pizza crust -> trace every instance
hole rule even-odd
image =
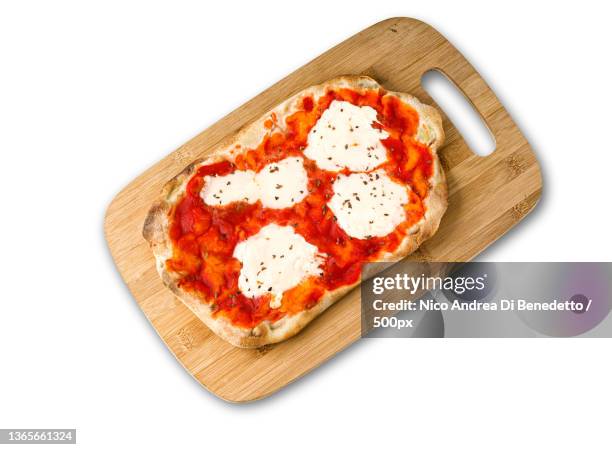
[[[265,321],[250,329],[235,326],[222,316],[213,317],[213,309],[198,297],[180,289],[178,285],[179,277],[166,269],[166,260],[172,256],[172,245],[168,238],[169,222],[168,215],[172,206],[185,190],[186,184],[198,167],[226,159],[233,161],[236,155],[244,149],[256,147],[267,133],[276,131],[267,129],[263,124],[274,112],[277,117],[277,126],[282,129],[285,118],[300,108],[300,101],[304,96],[312,95],[316,98],[325,94],[327,90],[345,87],[358,91],[377,89],[381,87],[374,79],[364,76],[342,76],[318,85],[310,87],[293,96],[217,145],[208,157],[195,161],[164,185],[160,197],[149,210],[143,226],[143,236],[149,242],[156,260],[156,267],[164,284],[201,320],[214,332],[226,341],[238,347],[253,348],[280,342],[295,335],[310,322],[362,281],[356,282],[325,293],[314,307],[290,316],[286,316],[273,323]],[[417,134],[421,142],[428,144],[433,156],[433,168],[428,195],[424,200],[426,208],[424,217],[414,225],[395,251],[381,255],[380,261],[391,262],[400,260],[413,252],[437,231],[441,219],[447,207],[447,186],[437,153],[444,140],[444,135],[441,116],[435,108],[421,103],[414,97],[404,93],[386,91],[387,95],[396,96],[413,107],[419,113],[419,128]],[[235,144],[240,144],[241,148],[236,151]]]

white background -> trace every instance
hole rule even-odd
[[[103,449],[122,443],[121,448],[332,448],[394,446],[414,448],[610,448],[610,340],[368,340],[359,342],[320,369],[264,401],[246,405],[226,404],[200,387],[172,357],[143,316],[116,273],[102,236],[104,210],[115,194],[134,177],[207,126],[325,50],[375,22],[391,16],[414,16],[434,25],[463,51],[493,88],[529,138],[543,167],[545,192],[535,213],[481,256],[487,260],[610,260],[610,169],[612,154],[609,142],[612,66],[610,62],[611,12],[602,3],[488,2],[317,2],[221,2],[141,2],[1,2],[0,11],[0,185],[2,193],[0,323],[0,427],[77,427],[79,447]]]

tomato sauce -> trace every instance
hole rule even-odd
[[[363,263],[376,260],[381,253],[395,251],[410,227],[424,216],[423,202],[428,190],[428,180],[432,174],[433,157],[429,148],[415,141],[419,118],[415,110],[395,97],[386,96],[382,89],[361,93],[348,89],[331,90],[315,101],[312,97],[304,97],[301,108],[286,119],[285,133],[272,129],[277,120],[274,115],[264,123],[271,130],[257,147],[239,154],[233,162],[225,161],[200,167],[188,182],[185,194],[170,212],[170,236],[173,246],[173,257],[167,260],[167,269],[180,275],[179,285],[212,306],[215,315],[225,315],[234,325],[251,328],[265,320],[275,321],[286,315],[291,315],[315,306],[326,291],[358,282]],[[378,122],[373,125],[382,128],[390,135],[381,141],[387,150],[388,161],[381,165],[391,178],[411,186],[410,201],[405,207],[407,220],[387,236],[359,239],[348,236],[338,225],[333,214],[326,204],[333,194],[332,184],[338,174],[323,170],[303,155],[309,131],[334,99],[348,101],[359,106],[370,106],[378,112]],[[255,234],[264,226],[273,222],[283,226],[290,226],[327,256],[321,277],[308,279],[284,293],[281,308],[269,308],[269,295],[253,298],[243,295],[238,288],[240,262],[231,255],[237,243]],[[289,156],[302,156],[309,179],[307,196],[299,203],[285,209],[268,209],[257,203],[236,202],[225,206],[207,206],[200,197],[205,175],[226,175],[236,170],[260,170],[267,164],[281,160]]]

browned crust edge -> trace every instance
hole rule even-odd
[[[330,88],[348,87],[358,91],[381,88],[379,84],[371,78],[364,76],[345,75],[308,88],[288,99],[224,140],[214,148],[209,156],[195,161],[164,185],[160,196],[150,209],[146,217],[143,228],[143,237],[148,241],[155,256],[157,270],[164,284],[201,320],[214,332],[228,342],[237,347],[252,348],[280,342],[294,336],[310,322],[361,282],[326,292],[318,303],[312,308],[291,316],[286,316],[273,323],[266,321],[249,330],[235,326],[223,317],[214,318],[212,308],[197,297],[180,289],[177,283],[178,277],[166,270],[165,262],[172,254],[172,247],[167,238],[169,225],[168,214],[173,203],[184,190],[188,180],[199,166],[209,164],[225,158],[232,160],[236,154],[234,146],[240,142],[242,148],[255,147],[268,131],[264,126],[264,121],[275,111],[280,127],[284,119],[297,108],[302,97],[311,94],[317,97]],[[435,234],[447,206],[447,186],[437,153],[444,140],[444,135],[441,116],[435,108],[423,104],[413,96],[403,93],[387,91],[387,95],[394,95],[415,108],[419,114],[419,129],[418,133],[431,150],[434,158],[434,165],[429,194],[425,200],[426,208],[425,216],[413,226],[398,248],[393,252],[382,255],[381,261],[397,261],[412,253],[426,240]]]

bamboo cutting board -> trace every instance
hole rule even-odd
[[[354,290],[293,338],[282,343],[258,349],[238,349],[218,338],[163,286],[155,269],[153,256],[141,234],[142,225],[149,207],[159,194],[163,184],[195,159],[202,157],[222,139],[263,114],[277,104],[304,88],[343,74],[364,74],[373,77],[389,90],[412,93],[424,102],[436,105],[420,86],[421,75],[430,69],[438,69],[448,76],[467,96],[487,123],[496,141],[496,150],[487,157],[476,156],[467,146],[453,125],[444,117],[447,140],[439,154],[449,183],[449,207],[437,234],[410,258],[445,261],[463,261],[470,260],[522,219],[534,207],[540,196],[541,178],[538,164],[528,143],[503,107],[476,71],[444,37],[425,23],[409,18],[392,18],[374,25],[333,48],[258,95],[185,144],[134,180],[115,197],[108,209],[105,221],[105,233],[114,260],[123,278],[144,313],[168,347],[181,363],[204,387],[225,400],[237,402],[251,401],[267,396],[316,367],[360,338],[360,307],[359,290]]]

